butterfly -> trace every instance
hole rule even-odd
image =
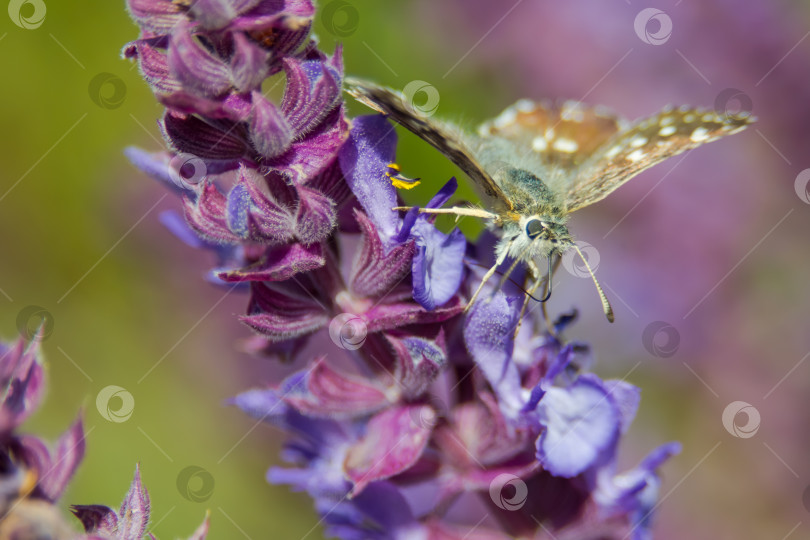
[[[744,129],[754,118],[747,116],[722,115],[714,111],[688,107],[667,107],[655,115],[630,123],[603,106],[588,106],[572,101],[557,103],[520,100],[492,120],[483,123],[473,134],[449,122],[435,120],[397,91],[363,80],[346,78],[347,92],[360,102],[388,116],[435,147],[464,172],[476,186],[484,208],[457,207],[419,210],[428,213],[478,217],[487,220],[500,236],[495,248],[495,264],[488,270],[468,303],[468,309],[497,269],[508,258],[514,261],[502,278],[502,285],[518,263],[526,263],[540,284],[540,275],[535,262],[539,257],[548,259],[545,302],[551,294],[551,261],[569,249],[575,249],[593,279],[607,319],[614,322],[613,310],[585,257],[575,242],[566,225],[569,214],[601,200],[642,171],[666,159]]]

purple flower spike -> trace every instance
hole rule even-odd
[[[168,64],[171,75],[190,93],[204,97],[214,98],[225,93],[232,85],[229,66],[216,56],[211,53],[191,34],[191,23],[182,23],[173,29],[168,51]]]
[[[273,342],[282,341],[292,338],[312,333],[327,325],[329,321],[329,317],[318,302],[307,296],[290,296],[266,285],[251,283],[252,292],[248,315],[241,317],[240,320]]]

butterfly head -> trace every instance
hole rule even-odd
[[[564,217],[560,217],[545,215],[532,215],[528,216],[520,216],[513,220],[505,220],[502,237],[498,247],[498,251],[508,250],[507,257],[524,261],[533,260],[539,257],[549,257],[555,254],[561,254],[573,241],[568,229],[564,223]]]

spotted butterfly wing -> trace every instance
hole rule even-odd
[[[570,169],[575,168],[588,158],[613,136],[627,126],[627,122],[603,106],[591,107],[572,101],[556,104],[544,101],[539,102],[523,99],[506,109],[497,117],[481,125],[478,130],[478,135],[485,138],[496,137],[505,139],[518,146],[525,152],[536,153],[547,167]]]
[[[460,136],[461,130],[451,124],[434,121],[409,105],[406,99],[398,92],[371,82],[353,78],[346,78],[347,92],[360,102],[379,112],[385,114],[435,147],[466,173],[500,212],[512,210],[513,204],[480,163]]]
[[[578,169],[576,176],[565,195],[567,210],[571,212],[601,200],[640,172],[666,159],[720,138],[741,131],[755,119],[751,118],[723,117],[712,111],[683,107],[676,109],[668,108],[654,116],[643,119],[627,129],[617,132],[608,140],[602,143]]]

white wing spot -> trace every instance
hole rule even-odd
[[[665,116],[660,119],[659,124],[661,126],[666,126],[671,124],[675,121],[674,117],[670,116]]]
[[[547,141],[551,141],[555,137],[555,133],[553,128],[549,128],[545,130],[545,134],[544,134]]]
[[[663,127],[658,131],[659,135],[663,137],[667,137],[673,134],[677,131],[677,127],[670,125],[668,125]]]
[[[683,117],[683,121],[686,123],[690,123],[695,121],[697,117],[695,116],[697,115],[693,114],[689,113],[691,114],[687,114]]]
[[[536,106],[531,100],[523,98],[516,102],[515,107],[519,112],[530,113],[536,110]]]
[[[511,108],[505,110],[495,119],[494,124],[495,128],[502,129],[512,124],[516,121],[517,115],[515,110]]]
[[[544,137],[538,136],[532,140],[532,149],[538,152],[542,152],[546,151],[548,146],[547,142]]]
[[[605,154],[605,157],[609,159],[610,159],[614,157],[619,154],[619,153],[622,149],[622,147],[618,145],[611,147]]]
[[[702,121],[707,122],[715,122],[719,121],[719,119],[715,114],[711,113],[706,113],[708,114],[704,114],[701,118]]]
[[[636,162],[640,160],[645,157],[646,153],[643,151],[639,149],[637,149],[627,156],[627,159],[632,162]]]
[[[558,138],[553,142],[552,146],[554,150],[565,153],[573,153],[577,151],[579,147],[576,141],[570,139],[564,138]]]
[[[706,140],[709,138],[708,131],[705,127],[702,126],[695,129],[691,134],[690,139],[694,142],[701,142]]]
[[[640,147],[644,145],[648,142],[648,139],[643,136],[639,135],[635,137],[630,141],[630,146],[634,148],[636,148]]]

